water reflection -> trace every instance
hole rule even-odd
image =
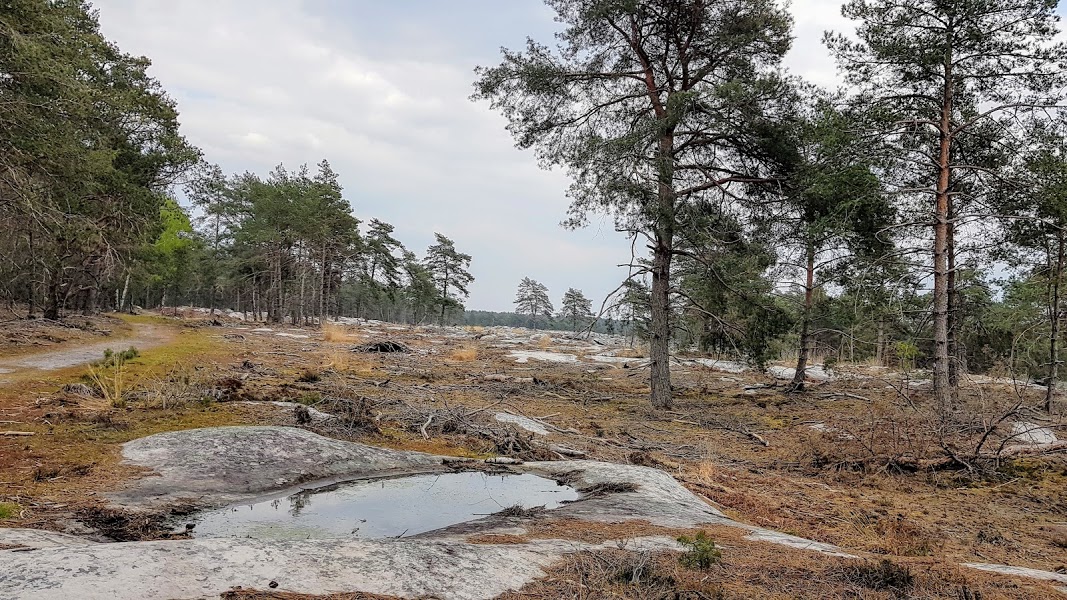
[[[300,539],[356,536],[366,538],[399,537],[420,533],[475,519],[515,506],[554,508],[565,502],[577,499],[579,495],[574,489],[534,475],[491,475],[474,472],[416,476],[385,480],[356,482],[315,490],[306,490],[288,496],[254,504],[201,513],[194,531],[197,537],[249,537],[267,539]],[[288,500],[288,509],[283,508],[283,500]]]

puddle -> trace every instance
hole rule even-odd
[[[556,508],[563,502],[577,500],[580,494],[574,489],[534,475],[491,475],[479,472],[426,475],[371,481],[357,481],[299,493],[249,505],[238,505],[202,513],[191,521],[195,524],[194,535],[199,538],[246,537],[261,539],[315,539],[345,537],[376,538],[409,536],[480,518],[513,506]]]

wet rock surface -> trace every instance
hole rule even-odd
[[[352,479],[364,476],[376,476],[430,469],[441,464],[440,458],[429,454],[395,451],[327,438],[302,429],[287,427],[238,426],[200,429],[163,433],[132,441],[124,445],[123,455],[126,462],[154,470],[159,475],[139,479],[129,488],[111,495],[113,503],[127,507],[147,507],[183,499],[210,505],[219,505],[293,487],[303,483],[344,476]]]
[[[273,580],[279,583],[278,591],[317,593],[356,591],[412,597],[429,596],[445,599],[488,599],[542,577],[544,568],[572,552],[600,547],[567,540],[538,540],[512,544],[491,545],[467,543],[465,534],[513,532],[517,523],[509,516],[489,515],[481,519],[403,539],[338,538],[313,540],[199,539],[86,545],[81,539],[52,534],[40,538],[31,552],[2,551],[6,566],[0,573],[0,599],[62,597],[117,600],[151,598],[214,598],[234,586],[261,588]],[[180,499],[193,499],[203,506],[219,506],[304,487],[314,487],[335,481],[444,472],[443,456],[396,451],[326,438],[294,427],[221,427],[159,434],[129,442],[123,447],[126,461],[155,471],[110,498],[116,506],[128,509],[150,508]],[[805,549],[842,555],[839,548],[737,524],[661,470],[639,466],[579,460],[500,465],[511,473],[528,473],[568,483],[583,494],[578,500],[532,518],[567,518],[610,523],[637,519],[664,527],[693,528],[706,524],[737,526],[754,532],[767,541]],[[676,548],[668,538],[642,538],[625,542],[657,549]],[[614,539],[602,547],[617,547],[621,542]]]

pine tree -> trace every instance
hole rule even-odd
[[[571,322],[573,330],[577,333],[579,324],[593,316],[591,301],[585,297],[581,291],[574,288],[569,288],[562,298],[561,305],[560,317],[567,319]]]
[[[1018,217],[1009,221],[1005,229],[1006,239],[1012,251],[1008,262],[1022,269],[1026,282],[1040,287],[1044,293],[1044,310],[1047,327],[1048,360],[1044,409],[1051,412],[1056,397],[1061,364],[1060,353],[1061,324],[1064,311],[1064,288],[1067,271],[1067,132],[1061,123],[1039,122],[1031,137],[1036,142],[1033,148],[1022,157],[1020,178],[1024,183],[1023,188],[1006,191],[1003,205],[1005,209]]]
[[[849,83],[862,87],[863,101],[888,123],[882,133],[897,141],[898,172],[917,175],[899,182],[901,188],[916,194],[927,194],[932,237],[934,352],[934,392],[941,407],[953,401],[955,393],[951,375],[954,363],[950,346],[955,267],[954,233],[958,224],[956,198],[982,184],[981,178],[996,175],[999,165],[976,163],[962,148],[985,149],[1001,148],[1005,136],[982,139],[990,130],[1003,131],[998,123],[1038,106],[1058,103],[1054,91],[1063,83],[1060,68],[1065,48],[1053,41],[1058,32],[1055,0],[850,0],[842,10],[845,17],[859,21],[855,41],[848,36],[827,34],[827,41]]]
[[[449,308],[463,308],[462,299],[470,295],[467,287],[475,278],[467,271],[473,258],[468,254],[457,252],[453,241],[439,233],[435,233],[436,243],[428,248],[425,263],[435,283],[438,293],[437,301],[440,306],[439,325],[444,325],[445,315]]]
[[[503,63],[494,68],[479,68],[475,98],[487,99],[507,117],[519,148],[535,148],[543,167],[566,167],[572,179],[569,226],[581,226],[592,211],[615,215],[618,228],[649,239],[651,252],[650,399],[655,407],[670,408],[671,265],[685,212],[703,197],[727,202],[734,198],[730,188],[752,180],[756,174],[748,159],[760,152],[764,109],[781,96],[783,87],[773,70],[790,46],[790,17],[774,0],[547,0],[564,28],[558,50],[531,40],[524,51],[503,50]]]
[[[853,256],[885,255],[890,248],[880,233],[894,221],[894,214],[875,172],[869,146],[856,136],[856,121],[852,116],[836,108],[834,100],[813,89],[802,97],[782,139],[777,211],[769,216],[769,227],[786,248],[791,247],[800,254],[803,296],[801,303],[798,357],[791,389],[803,391],[807,365],[814,351],[816,333],[814,319],[815,300],[822,285],[817,273],[831,271],[836,265]]]
[[[519,283],[514,303],[516,307],[515,312],[529,317],[531,325],[536,326],[538,322],[538,317],[547,317],[552,315],[554,309],[549,297],[547,288],[542,284],[525,276]]]

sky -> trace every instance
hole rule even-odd
[[[568,206],[566,173],[539,170],[532,152],[517,150],[501,116],[471,99],[474,66],[498,64],[501,47],[519,48],[528,36],[548,43],[557,29],[552,10],[537,0],[96,0],[102,32],[125,52],[151,58],[150,73],[178,103],[184,136],[227,173],[253,171],[264,175],[279,162],[291,167],[327,159],[338,173],[355,215],[365,222],[375,217],[395,225],[397,238],[421,256],[439,231],[472,257],[469,309],[511,311],[518,282],[528,276],[546,285],[556,306],[568,287],[580,288],[597,305],[627,274],[631,242],[613,230],[611,219],[594,215],[582,230],[560,228]],[[820,41],[824,30],[849,31],[851,24],[840,16],[840,0],[794,0],[789,8],[795,18],[794,45],[784,64],[793,72],[821,85],[836,86],[836,68]]]

